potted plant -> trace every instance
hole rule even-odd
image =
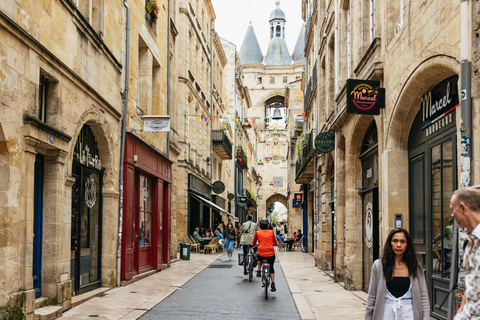
[[[145,6],[147,13],[149,13],[152,17],[156,19],[158,17],[159,7],[156,1],[157,0],[148,0]]]
[[[211,162],[210,161],[210,157],[207,157],[206,160],[207,163]]]

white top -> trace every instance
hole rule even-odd
[[[385,294],[385,301],[383,319],[386,320],[413,320],[414,318],[413,312],[412,295],[412,285],[410,284],[408,291],[402,296],[398,298],[392,295],[390,291],[386,287]]]

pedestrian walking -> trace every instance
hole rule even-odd
[[[243,223],[241,227],[240,228],[240,243],[243,247],[244,258],[247,257],[249,247],[251,247],[255,232],[258,230],[257,224],[252,221],[253,220],[253,216],[249,214],[247,217],[247,222]],[[241,263],[244,265],[244,275],[247,275],[247,267],[245,263]]]
[[[480,191],[470,187],[460,189],[454,192],[450,200],[450,208],[453,210],[451,216],[455,219],[459,227],[465,229],[468,235],[468,239],[465,248],[463,261],[464,265],[466,290],[463,297],[462,303],[454,320],[480,319]]]
[[[412,240],[407,230],[395,228],[391,231],[387,238],[384,248],[382,258],[375,261],[372,268],[369,289],[366,306],[365,317],[366,320],[430,320],[430,306],[428,294],[422,266],[418,263]]]
[[[225,240],[225,244],[224,246],[227,253],[227,261],[232,261],[232,257],[234,249],[235,239],[236,235],[236,231],[231,222],[228,222],[224,233]]]

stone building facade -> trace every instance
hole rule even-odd
[[[368,290],[371,265],[381,255],[386,236],[396,226],[401,225],[411,233],[420,261],[424,264],[433,317],[441,319],[447,318],[446,312],[437,308],[445,297],[450,277],[448,259],[434,241],[449,224],[450,211],[448,202],[452,192],[460,186],[461,166],[461,116],[458,97],[460,92],[460,2],[426,1],[320,1],[306,0],[302,2],[304,18],[307,23],[305,49],[307,64],[305,81],[314,85],[305,89],[306,130],[314,137],[320,132],[330,132],[335,138],[335,148],[331,153],[319,154],[313,145],[295,179],[309,185],[308,206],[313,209],[313,228],[316,234],[315,255],[317,265],[324,270],[332,270],[337,281],[344,281],[346,288]],[[385,91],[385,108],[380,110],[378,115],[363,115],[347,113],[346,79],[377,80]],[[479,184],[478,151],[473,148],[471,166],[471,185]],[[472,84],[472,113],[474,120],[479,110],[478,85]],[[478,41],[474,40],[473,70],[478,63]],[[446,102],[444,110],[431,111],[430,103]],[[478,21],[478,4],[474,3],[472,17]],[[473,121],[473,141],[478,135],[478,125]]]
[[[225,105],[223,101],[223,70],[227,62],[224,50],[219,36],[214,30],[215,13],[211,1],[199,1],[177,1],[178,10],[176,46],[175,62],[177,70],[176,105],[175,111],[177,120],[178,145],[179,153],[175,171],[176,177],[176,206],[174,211],[175,221],[176,246],[180,242],[184,242],[187,234],[192,234],[195,227],[210,228],[216,220],[220,220],[222,216],[226,216],[226,209],[216,205],[213,201],[226,199],[213,199],[212,184],[220,175],[222,161],[228,159],[229,155],[221,154],[220,150],[214,148],[211,142],[214,131],[213,126],[217,126],[225,110]]]
[[[240,51],[240,59],[243,71],[243,81],[249,90],[252,102],[252,108],[248,110],[248,118],[255,121],[254,128],[249,130],[257,132],[258,137],[251,139],[257,154],[255,161],[257,174],[261,176],[261,180],[257,187],[258,193],[257,205],[258,219],[266,217],[267,209],[270,205],[276,202],[282,203],[287,209],[291,209],[289,198],[292,192],[299,190],[299,186],[290,184],[288,172],[289,166],[291,129],[297,126],[296,121],[298,117],[302,118],[301,103],[295,94],[301,90],[299,86],[305,65],[303,51],[303,28],[300,32],[296,47],[290,56],[285,40],[286,16],[280,8],[280,2],[276,1],[277,6],[270,15],[270,41],[267,54],[263,57],[252,23],[247,29]],[[292,228],[301,229],[300,219],[296,219],[289,215],[292,219]]]
[[[70,307],[72,294],[78,292],[80,278],[84,287],[112,286],[116,281],[117,264],[118,194],[120,139],[120,122],[122,114],[122,71],[124,52],[124,7],[110,8],[107,1],[79,1],[59,0],[39,2],[31,6],[24,2],[4,1],[0,2],[0,58],[2,66],[0,70],[0,116],[1,174],[2,179],[0,217],[0,319],[14,315],[29,319],[34,319],[35,297],[42,297],[48,303],[57,305],[56,314]],[[89,271],[86,275],[79,272],[76,251],[91,257]],[[77,234],[76,242],[71,239]]]

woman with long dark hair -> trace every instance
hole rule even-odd
[[[393,229],[388,236],[384,248],[382,258],[375,261],[373,265],[371,275],[365,315],[365,320],[386,320],[390,319],[401,320],[430,320],[430,304],[422,266],[418,263],[412,240],[407,230],[403,229]]]
[[[224,247],[226,252],[227,252],[227,261],[232,261],[232,255],[233,255],[236,232],[232,222],[228,222],[224,233],[225,243]]]

